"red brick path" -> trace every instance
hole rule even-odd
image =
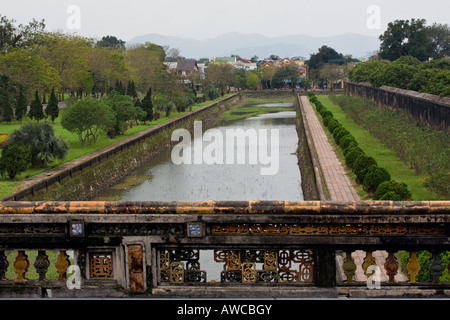
[[[307,97],[303,96],[302,95],[301,100],[306,119],[319,160],[320,167],[324,176],[326,187],[328,188],[331,198],[326,200],[341,201],[359,201],[360,199],[352,185],[342,165],[336,155],[326,135],[324,130],[315,113]]]

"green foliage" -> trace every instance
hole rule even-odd
[[[339,53],[334,49],[330,47],[326,46],[322,46],[316,54],[312,54],[309,60],[308,64],[311,69],[315,69],[317,70],[325,64],[334,59],[342,59],[343,61],[344,57],[343,54]]]
[[[311,102],[315,101],[315,105],[317,110],[322,116],[324,124],[332,135],[336,143],[340,147],[343,152],[346,166],[355,172],[357,182],[363,184],[363,187],[367,192],[372,193],[376,191],[380,184],[391,179],[391,175],[386,169],[378,167],[376,160],[372,157],[366,155],[364,151],[360,148],[354,136],[335,119],[332,112],[328,111],[312,92],[307,94]],[[386,194],[395,189],[388,190],[380,196],[400,198],[411,197],[406,185],[403,183],[398,186],[396,190],[400,195]],[[409,63],[414,64],[414,60],[408,59],[404,59]],[[356,114],[360,110],[355,110]]]
[[[94,143],[98,142],[97,141],[100,130],[106,130],[114,125],[114,114],[110,107],[102,100],[97,99],[90,97],[86,97],[81,100],[74,102],[67,107],[62,116],[61,125],[64,129],[77,134],[82,145],[82,147],[91,144],[91,137]]]
[[[220,96],[220,94],[216,87],[211,85],[206,93],[209,99],[210,100],[214,100],[219,98]]]
[[[357,146],[358,144],[358,143],[354,137],[350,134],[348,134],[341,138],[340,143],[340,147],[344,150],[348,148],[351,145]]]
[[[329,120],[328,125],[328,129],[330,133],[333,133],[337,128],[341,126],[341,125],[337,120],[333,118],[334,119]]]
[[[377,189],[380,184],[386,181],[390,181],[391,180],[391,176],[387,170],[383,168],[381,168],[377,166],[372,166],[368,171],[364,178],[363,185],[364,190],[370,193],[374,193]]]
[[[147,121],[152,121],[153,117],[154,110],[152,98],[152,88],[151,86],[148,90],[146,95],[142,101],[140,105],[140,108],[145,112],[144,123]]]
[[[132,99],[128,96],[123,95],[118,92],[112,91],[105,99],[106,104],[110,107],[113,112],[114,116],[114,122],[113,126],[114,134],[113,136],[120,135],[124,134],[128,128],[128,121],[132,119],[135,112],[135,107]]]
[[[429,58],[438,56],[437,40],[436,42],[430,34],[430,28],[426,26],[426,20],[422,19],[413,19],[409,20],[396,20],[388,24],[388,29],[379,38],[381,42],[379,55],[383,59],[393,61],[403,56],[411,55],[421,61],[425,61]],[[447,26],[447,35],[449,32]]]
[[[442,97],[450,97],[450,63],[445,60],[438,60],[430,62],[425,62],[421,63],[418,59],[410,56],[403,56],[391,63],[384,61],[370,61],[358,64],[350,73],[349,77],[351,81],[358,82],[367,82],[376,87],[389,86],[426,93],[438,95]]]
[[[442,169],[438,169],[437,172],[425,180],[424,185],[429,189],[433,191],[438,194],[440,194],[446,197],[450,197],[450,172]]]
[[[26,171],[31,163],[32,158],[30,146],[24,144],[20,142],[18,143],[10,143],[4,146],[2,150],[2,155],[0,159],[0,171],[3,176],[6,173],[11,180],[12,180],[18,175]]]
[[[372,157],[364,154],[358,157],[355,161],[353,167],[353,171],[355,174],[358,182],[361,183],[364,181],[365,176],[368,172],[370,168],[374,165],[376,166],[377,164],[376,160]]]
[[[443,131],[431,129],[427,127],[419,126],[415,123],[411,121],[407,111],[403,110],[392,111],[387,109],[377,108],[369,101],[363,99],[355,98],[345,95],[340,96],[331,96],[333,102],[340,106],[351,119],[368,130],[371,134],[389,148],[394,150],[400,159],[406,163],[419,174],[425,174],[431,177],[425,185],[442,194],[448,191],[448,175],[442,174],[450,171],[450,150],[448,147],[450,144],[450,135]]]
[[[40,99],[38,92],[36,90],[34,100],[31,102],[29,114],[30,118],[33,119],[37,120],[38,122],[44,118],[43,106]]]
[[[57,159],[65,159],[69,149],[69,144],[61,138],[56,137],[53,127],[47,123],[29,123],[22,126],[19,130],[15,130],[10,136],[10,143],[22,143],[30,146],[32,157],[32,163],[36,168],[45,167],[53,162]]]
[[[0,75],[0,114],[2,114],[4,120],[9,124],[12,120],[14,115],[13,106],[13,96],[15,88],[10,81],[9,77],[6,75]]]
[[[96,45],[101,47],[105,47],[111,49],[123,49],[125,46],[126,42],[117,38],[118,37],[107,35],[109,36],[106,36],[102,37],[102,39],[98,41]]]
[[[359,158],[358,157],[364,154],[363,150],[357,147],[350,147],[345,156],[345,163],[347,167],[353,169],[355,161]]]
[[[27,106],[28,106],[26,98],[22,86],[20,86],[19,93],[19,95],[16,102],[16,106],[15,111],[16,118],[20,123],[25,115],[26,115],[27,111]]]
[[[59,115],[59,107],[57,98],[55,94],[55,90],[53,87],[49,100],[49,102],[46,108],[45,112],[51,119],[53,123]]]
[[[341,138],[350,134],[348,130],[342,127],[337,127],[333,132],[333,137],[336,143],[339,145],[340,143]]]
[[[394,180],[389,180],[391,181],[386,181],[381,183],[376,190],[373,197],[374,200],[385,200],[402,201],[406,201],[411,198],[411,194],[408,189],[407,185],[404,182],[400,183]]]

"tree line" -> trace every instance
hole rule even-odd
[[[410,20],[397,20],[388,24],[388,28],[380,37],[381,44],[379,52],[374,55],[367,61],[358,65],[350,72],[349,79],[355,82],[367,82],[377,87],[384,85],[447,97],[450,97],[450,25],[433,23],[430,27],[426,25],[426,19],[412,19]]]

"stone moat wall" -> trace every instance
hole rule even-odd
[[[356,96],[370,100],[377,106],[393,109],[403,109],[408,110],[411,115],[412,119],[423,125],[450,132],[450,98],[441,97],[434,95],[385,86],[379,88],[371,86],[369,83],[360,83],[346,82],[345,91],[352,96]]]

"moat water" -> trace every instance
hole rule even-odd
[[[253,129],[257,132],[267,130],[269,144],[266,149],[269,156],[271,152],[270,131],[277,130],[279,137],[279,144],[278,148],[279,156],[278,170],[276,174],[270,175],[261,175],[261,169],[268,167],[267,163],[250,164],[248,153],[251,149],[247,138],[245,149],[247,151],[245,163],[221,164],[175,164],[172,155],[172,150],[167,150],[130,174],[117,184],[96,197],[96,200],[111,201],[223,201],[239,200],[243,201],[256,200],[275,200],[298,201],[304,200],[301,184],[301,176],[297,158],[298,138],[294,120],[296,115],[294,111],[286,111],[266,114],[241,120],[229,121],[223,121],[214,128],[225,135],[228,129],[240,129],[244,130]],[[265,104],[259,105],[268,107],[279,106],[292,108],[292,104]],[[223,144],[223,154],[226,154],[229,145],[226,140]],[[196,144],[195,137],[192,137],[192,145]],[[257,148],[262,148],[260,139]],[[236,143],[235,154],[239,151]],[[205,148],[209,143],[203,142]]]

